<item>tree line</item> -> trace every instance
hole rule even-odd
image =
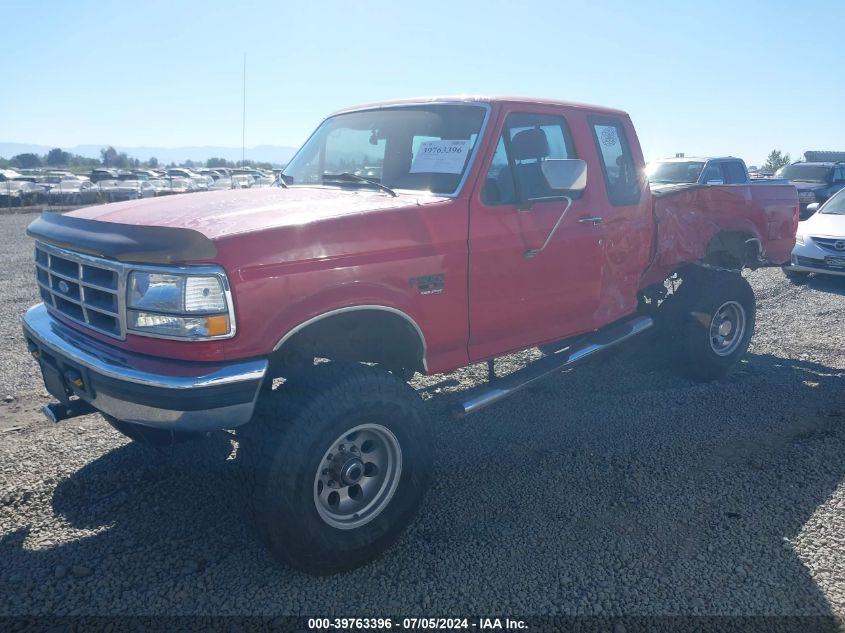
[[[14,156],[10,159],[0,158],[0,168],[32,169],[45,167],[56,168],[64,168],[74,170],[86,170],[100,167],[122,169],[157,168],[161,167],[159,160],[155,157],[151,157],[144,161],[129,156],[124,152],[117,152],[114,147],[110,146],[100,149],[100,158],[91,158],[82,156],[64,151],[60,148],[55,148],[42,155],[34,153],[24,153]],[[229,161],[225,159],[214,157],[203,162],[199,161],[186,160],[179,164],[188,168],[207,167],[211,168],[220,167],[254,167],[266,169],[272,169],[272,165],[266,162],[246,161]],[[167,167],[176,167],[177,163],[171,162]]]

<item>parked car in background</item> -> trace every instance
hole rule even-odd
[[[95,204],[99,199],[99,191],[96,185],[90,181],[74,180],[63,180],[49,190],[46,194],[48,203],[52,205],[74,205]]]
[[[194,189],[199,191],[204,190],[208,190],[214,179],[209,176],[203,175],[187,168],[169,168],[167,171],[167,178],[182,178],[190,180],[194,185]]]
[[[254,176],[247,174],[232,174],[230,179],[232,184],[232,188],[248,188],[252,187],[255,181]]]
[[[119,170],[117,178],[118,181],[129,181],[148,180],[148,177],[144,174],[139,174],[134,171],[127,171]]]
[[[744,184],[750,180],[744,160],[732,157],[704,158],[685,157],[665,159],[651,162],[645,167],[649,182],[654,186],[669,185],[711,185]]]
[[[802,278],[811,273],[819,273],[837,275],[845,275],[845,189],[841,189],[823,204],[813,203],[808,206],[809,219],[799,223],[796,238],[796,244],[792,252],[790,263],[782,268],[786,276],[793,280]]]
[[[776,177],[784,179],[794,184],[798,192],[801,219],[806,219],[813,213],[808,207],[815,203],[822,204],[833,195],[845,187],[845,162],[796,162],[782,168],[776,173]]]
[[[210,186],[209,190],[215,191],[231,189],[235,188],[232,179],[228,177],[220,177]]]
[[[158,178],[160,176],[156,172],[151,170],[137,169],[133,169],[131,172],[137,180],[149,180]]]
[[[162,179],[167,188],[167,193],[170,194],[191,193],[198,190],[194,180],[187,178],[179,178],[175,177],[171,178]]]
[[[88,178],[93,182],[96,183],[107,180],[117,180],[118,176],[117,170],[104,168],[98,168],[91,171]]]
[[[100,192],[106,202],[113,202],[154,197],[156,194],[155,189],[148,181],[130,180],[119,181],[117,180],[106,180],[98,183]]]
[[[166,195],[170,193],[170,189],[166,180],[158,178],[155,178],[148,181],[153,188],[156,197],[157,196]]]
[[[21,174],[15,170],[9,169],[0,169],[0,182],[4,182],[12,180],[21,180]]]
[[[0,208],[30,206],[43,203],[45,199],[47,188],[42,185],[31,182],[27,180],[8,180],[0,184]]]

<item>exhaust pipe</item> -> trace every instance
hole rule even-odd
[[[70,406],[56,402],[44,405],[41,408],[42,413],[53,423],[57,423],[69,419],[96,412],[98,410],[87,402],[80,399],[75,399],[70,401]]]
[[[573,343],[568,347],[534,362],[520,370],[469,391],[464,401],[458,404],[454,414],[458,416],[468,415],[512,395],[527,386],[551,374],[579,363],[599,353],[617,345],[639,334],[652,326],[654,322],[651,317],[639,316],[607,327]]]

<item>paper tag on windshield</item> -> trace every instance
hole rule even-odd
[[[462,172],[471,147],[471,140],[436,140],[422,142],[419,146],[410,169],[410,173],[435,173],[458,174]]]

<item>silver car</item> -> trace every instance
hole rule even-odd
[[[810,273],[819,273],[835,275],[845,275],[845,189],[838,192],[820,206],[816,204],[808,205],[808,212],[813,214],[806,220],[799,223],[796,238],[796,244],[792,252],[790,265],[783,268],[785,274],[791,278],[803,277]]]

